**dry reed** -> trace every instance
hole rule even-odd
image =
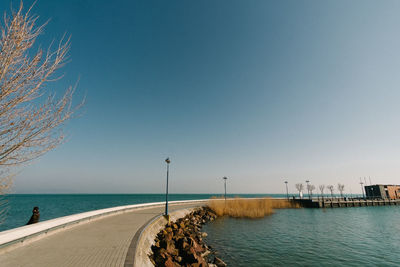
[[[260,218],[274,213],[274,209],[293,208],[300,208],[297,204],[291,202],[285,199],[261,198],[257,199],[252,199],[238,198],[223,200],[225,199],[218,199],[214,198],[208,201],[209,208],[215,212],[219,216],[223,216],[225,215],[233,217]]]

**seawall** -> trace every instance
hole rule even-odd
[[[151,247],[154,243],[154,240],[158,232],[165,227],[168,222],[168,220],[165,216],[161,215],[155,218],[145,225],[137,234],[137,240],[133,239],[132,242],[136,244],[134,248],[133,261],[133,267],[154,267],[150,260],[148,255],[151,253]],[[190,208],[188,209],[183,209],[175,211],[169,214],[169,220],[174,221],[185,216],[194,210],[196,208]]]

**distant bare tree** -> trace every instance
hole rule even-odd
[[[319,185],[319,189],[321,193],[321,194],[322,199],[324,197],[324,193],[325,185]]]
[[[302,197],[302,192],[304,188],[303,184],[301,183],[297,183],[299,184],[295,184],[295,186],[298,192],[299,192],[299,196]]]
[[[340,193],[340,194],[343,199],[343,193],[345,186],[344,184],[341,184],[339,182],[337,188]]]
[[[331,193],[332,200],[334,198],[333,194],[334,188],[334,186],[332,185],[328,185],[327,188]]]
[[[309,199],[310,198],[311,200],[312,196],[312,191],[315,190],[315,186],[311,184],[308,184],[307,187],[307,189],[310,193]]]
[[[40,48],[35,51],[33,47],[38,36],[43,33],[45,24],[36,26],[38,17],[30,14],[31,8],[24,14],[22,1],[18,11],[12,11],[11,16],[5,15],[3,24],[0,29],[0,195],[5,194],[11,185],[15,168],[40,156],[62,143],[64,139],[64,135],[60,126],[70,119],[73,113],[79,106],[72,108],[72,99],[74,88],[70,86],[59,99],[55,97],[55,93],[45,87],[49,82],[57,80],[62,76],[55,77],[54,72],[64,65],[70,45],[70,40],[63,37],[53,51],[52,45],[45,51]]]

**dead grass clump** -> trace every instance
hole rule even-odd
[[[253,199],[238,198],[223,200],[225,199],[218,199],[212,198],[208,203],[209,208],[215,212],[219,216],[223,216],[225,215],[235,217],[260,218],[272,214],[274,211],[274,209],[293,208],[298,208],[299,206],[285,199],[275,199],[271,198]]]

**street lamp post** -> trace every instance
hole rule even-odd
[[[226,201],[226,182],[228,178],[227,177],[223,177],[224,181],[224,186],[225,192],[224,197]]]
[[[311,199],[310,194],[309,188],[310,190],[309,183],[311,181],[307,180],[306,180],[308,195],[309,199]]]
[[[166,191],[166,198],[165,213],[166,217],[168,214],[168,188],[169,172],[169,168],[170,160],[168,157],[165,161],[167,164],[167,176]]]
[[[287,198],[289,201],[288,190],[288,181],[283,182],[286,184],[286,190]]]

